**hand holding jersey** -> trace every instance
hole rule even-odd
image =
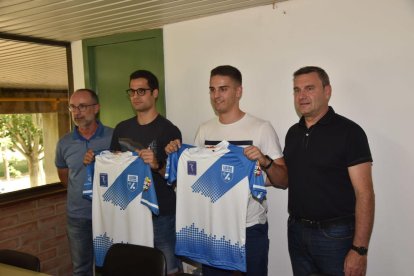
[[[265,197],[266,193],[263,176],[257,162],[247,159],[243,152],[243,148],[235,146],[224,141],[214,147],[195,147],[187,145],[182,145],[179,151],[170,154],[167,162],[166,177],[169,184],[177,180],[177,217],[176,221],[177,235],[176,254],[184,256],[201,263],[228,270],[246,271],[246,250],[245,246],[246,236],[246,226],[247,206],[250,194],[260,201]]]

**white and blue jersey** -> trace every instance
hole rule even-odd
[[[146,164],[134,152],[112,153],[108,151],[104,151],[95,157],[95,163],[88,165],[88,180],[84,187],[84,197],[93,197],[92,204],[93,240],[95,252],[95,261],[97,266],[102,266],[108,249],[113,243],[128,243],[148,246],[153,247],[153,236],[152,213],[158,214],[158,205],[150,167]],[[88,192],[92,180],[92,193]]]
[[[246,219],[247,207],[250,193],[260,201],[265,197],[266,193],[262,172],[257,162],[247,159],[243,153],[243,149],[224,141],[212,148],[201,148],[184,145],[176,152],[169,155],[167,163],[166,177],[169,184],[177,180],[176,254],[187,257],[200,263],[228,270],[246,271]]]

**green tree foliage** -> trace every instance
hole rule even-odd
[[[10,138],[11,144],[11,149],[19,151],[28,161],[31,186],[33,187],[38,185],[38,178],[40,167],[40,161],[43,157],[44,149],[43,144],[42,121],[41,114],[0,114],[0,133],[1,137],[6,137]]]

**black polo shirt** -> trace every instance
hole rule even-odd
[[[284,156],[288,168],[289,186],[289,195],[288,208],[290,215],[302,218],[316,220],[324,220],[355,214],[355,195],[347,168],[361,163],[372,162],[370,150],[366,134],[361,127],[352,121],[335,113],[331,106],[329,111],[314,125],[308,129],[303,118],[290,128],[286,136]]]

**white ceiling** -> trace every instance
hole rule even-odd
[[[99,37],[118,33],[133,32],[161,27],[167,24],[263,5],[271,5],[285,0],[177,0],[150,0],[146,1],[130,0],[0,0],[0,35],[2,33],[63,41],[72,41],[95,37]],[[65,48],[39,45],[32,43],[11,41],[0,38],[0,87],[14,87],[60,89],[68,86],[67,78]]]

